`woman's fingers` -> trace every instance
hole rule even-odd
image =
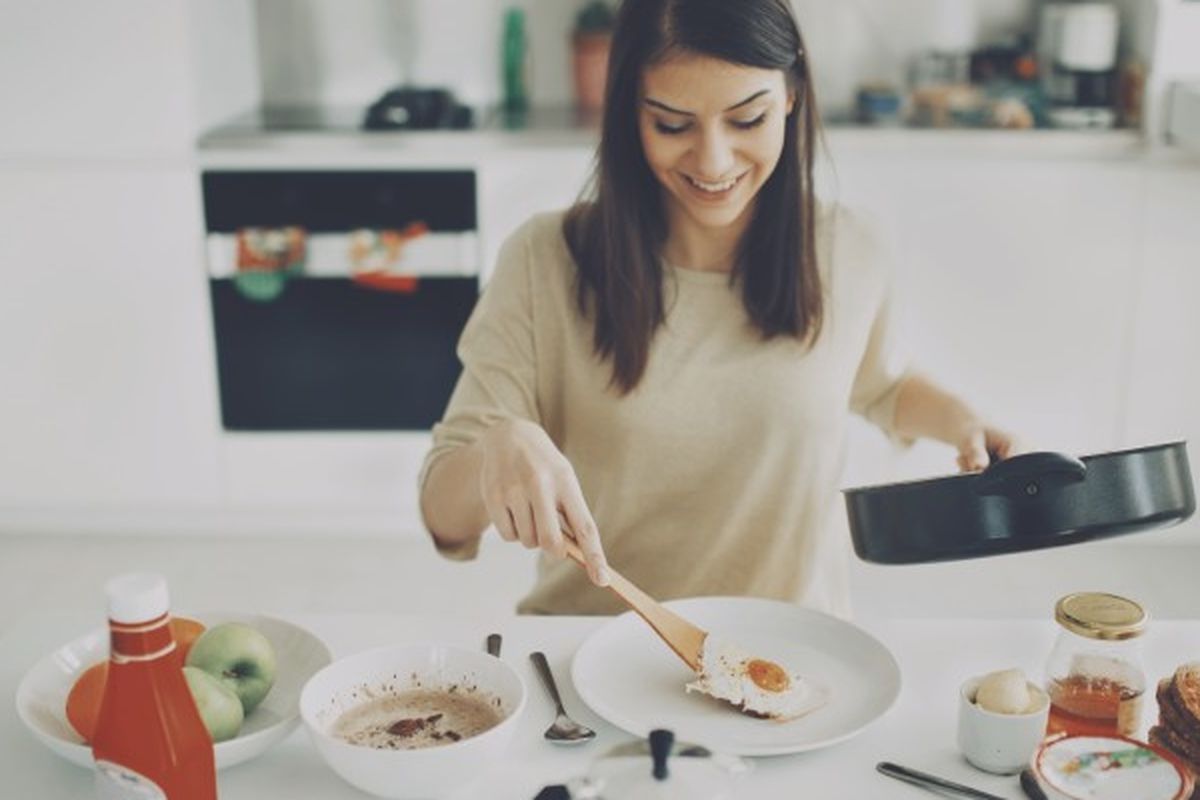
[[[522,497],[512,498],[507,507],[510,515],[514,522],[518,539],[526,548],[533,549],[538,546],[537,535],[530,506],[528,502]]]
[[[581,549],[590,579],[600,587],[609,584],[608,570],[599,535],[573,470],[545,432],[532,422],[517,420],[496,422],[484,435],[480,487],[489,516],[503,539],[510,541],[519,541],[527,548],[540,548],[560,558],[565,555],[564,525],[558,514],[562,510],[566,528]]]
[[[484,503],[490,520],[503,540],[509,542],[516,542],[518,538],[515,521],[501,497],[487,494]]]
[[[589,577],[596,586],[607,586],[610,581],[607,564],[596,525],[589,511],[577,484],[573,482],[563,494],[562,505],[563,513],[578,545],[584,556]]]
[[[557,558],[565,557],[565,550],[553,491],[542,490],[532,504],[533,519],[536,529],[539,546]]]
[[[1002,460],[1018,454],[1024,451],[1023,445],[1018,438],[1007,432],[990,429],[987,433],[989,442],[989,449],[994,449]]]

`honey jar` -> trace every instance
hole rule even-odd
[[[1046,663],[1045,687],[1051,703],[1046,734],[1120,735],[1135,736],[1141,724],[1142,700],[1146,685],[1139,638],[1146,628],[1147,614],[1137,602],[1111,594],[1087,592],[1067,595],[1056,603],[1055,618],[1062,628]]]

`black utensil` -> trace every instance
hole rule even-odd
[[[889,762],[879,762],[876,767],[879,772],[887,776],[924,788],[943,793],[952,793],[976,800],[1007,800],[1005,798],[977,789],[916,770],[911,769]]]
[[[1038,783],[1036,778],[1031,769],[1027,768],[1020,773],[1020,784],[1027,797],[1031,800],[1048,800],[1047,796]]]

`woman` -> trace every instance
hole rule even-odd
[[[818,207],[811,185],[817,118],[803,42],[787,0],[624,0],[614,34],[600,146],[590,197],[565,213],[535,216],[502,247],[497,269],[459,343],[464,369],[421,473],[422,514],[439,550],[453,558],[472,558],[489,524],[505,539],[543,550],[536,586],[518,608],[531,613],[614,613],[623,606],[604,586],[608,561],[658,599],[700,595],[748,595],[791,600],[846,614],[845,542],[831,541],[849,410],[863,414],[894,437],[932,437],[954,446],[963,470],[983,468],[991,451],[1003,458],[1013,446],[1010,436],[987,425],[965,404],[910,369],[893,332],[889,278],[871,229],[843,209]],[[587,555],[587,573],[563,558],[563,522]]]

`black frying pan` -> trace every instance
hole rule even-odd
[[[1075,458],[1061,453],[1038,452],[1019,455],[994,463],[979,473],[844,490],[851,535],[858,556],[868,562],[896,564],[957,560],[1075,543],[1179,523],[1194,514],[1196,504],[1185,441]]]

